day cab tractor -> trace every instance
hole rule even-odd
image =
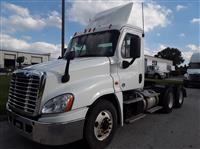
[[[97,14],[84,31],[80,33],[75,33],[68,45],[68,47],[63,57],[56,60],[35,65],[20,69],[13,72],[10,84],[9,95],[7,103],[7,109],[9,124],[20,134],[38,143],[49,145],[60,145],[73,142],[83,138],[87,144],[92,149],[103,149],[110,143],[118,127],[122,126],[126,123],[131,123],[143,117],[148,114],[159,110],[165,113],[170,113],[175,108],[179,108],[182,106],[186,93],[181,83],[176,83],[170,82],[159,83],[154,80],[145,80],[144,63],[144,44],[143,46],[144,35],[143,30],[139,27],[130,23],[131,14],[134,3],[129,4],[111,9]]]

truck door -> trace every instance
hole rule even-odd
[[[118,52],[120,63],[119,61],[118,69],[118,73],[120,80],[120,87],[122,91],[130,90],[133,89],[142,88],[144,84],[144,64],[142,47],[141,40],[141,36],[134,34],[130,32],[124,31],[120,42],[118,46]],[[126,64],[129,63],[129,65],[127,68],[123,67],[123,64]]]

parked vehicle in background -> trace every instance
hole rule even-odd
[[[148,55],[144,55],[145,61],[145,71],[147,74],[147,66],[158,66],[159,73],[160,72],[165,73],[165,77],[167,78],[171,76],[169,75],[173,72],[171,71],[175,71],[175,66],[173,65],[173,61],[171,60],[165,59],[158,57],[156,57]],[[151,75],[150,75],[151,77],[153,76]]]
[[[198,53],[193,53],[193,55],[191,57],[188,69],[187,68],[187,72],[184,76],[184,86],[186,86],[186,87],[195,85],[196,86],[200,86],[200,52]]]
[[[147,78],[162,79],[166,78],[166,73],[165,73],[161,71],[160,71],[158,66],[150,65],[151,66],[147,66],[146,70],[145,75]]]

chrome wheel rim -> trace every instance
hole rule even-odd
[[[182,91],[180,91],[179,100],[180,105],[181,104],[183,100],[183,95]]]
[[[169,102],[168,107],[171,109],[173,106],[173,94],[171,92],[169,95]]]
[[[98,139],[96,140],[102,141],[106,139],[110,134],[112,130],[113,126],[113,119],[112,115],[109,111],[105,110],[106,111],[101,111],[98,115],[95,121],[94,127],[94,131],[95,137]]]

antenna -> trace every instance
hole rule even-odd
[[[65,40],[65,0],[62,0],[62,29],[61,33],[62,31],[61,36],[61,57],[65,56],[64,55],[65,50],[64,52]]]
[[[144,15],[143,2],[142,3],[142,20],[143,30],[142,37],[146,36],[145,35],[144,30]]]

